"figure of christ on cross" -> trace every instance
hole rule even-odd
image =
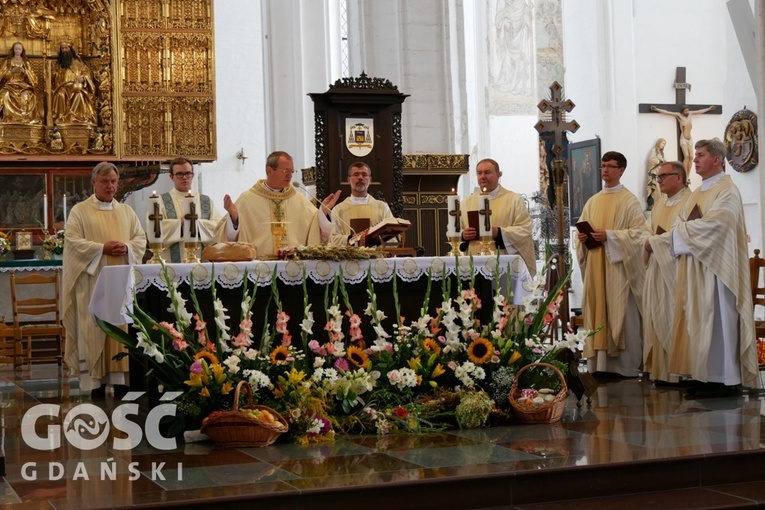
[[[184,215],[184,219],[189,221],[189,237],[191,240],[191,242],[197,242],[197,236],[198,238],[197,229],[197,221],[199,217],[196,212],[196,203],[192,200],[189,205],[190,206],[190,210],[189,214]]]
[[[484,231],[493,237],[493,234],[491,222],[491,216],[492,212],[490,206],[490,198],[484,198],[484,205],[483,209],[479,210],[479,215],[484,216]]]
[[[709,113],[722,114],[722,105],[697,105],[686,104],[686,90],[690,90],[691,86],[686,80],[686,67],[677,67],[674,86],[676,93],[676,104],[639,104],[639,113],[658,113],[674,117],[678,123],[678,159],[682,161],[688,175],[690,175],[694,153],[694,148],[691,136],[692,126],[691,116]]]

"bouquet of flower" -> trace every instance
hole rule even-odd
[[[428,309],[433,279],[429,275],[420,316],[408,321],[399,311],[396,276],[392,280],[394,305],[392,325],[386,326],[387,315],[378,308],[370,271],[367,281],[367,305],[356,313],[345,289],[342,271],[326,289],[322,311],[324,322],[318,324],[308,299],[307,278],[303,278],[303,312],[298,327],[289,332],[290,316],[283,310],[275,273],[265,315],[275,306],[275,323],[264,323],[260,332],[253,332],[252,312],[256,288],[249,289],[245,274],[239,328],[230,328],[228,311],[216,294],[215,284],[211,288],[215,317],[208,323],[202,315],[192,284],[190,295],[192,311],[164,267],[163,274],[168,290],[174,321],[158,321],[135,304],[131,313],[137,333],[133,336],[112,325],[98,321],[102,329],[128,347],[129,355],[148,360],[152,375],[165,391],[183,392],[177,403],[184,430],[193,428],[212,412],[232,408],[233,388],[242,380],[249,382],[255,402],[278,410],[290,424],[290,437],[298,442],[331,441],[335,430],[379,432],[440,430],[448,426],[482,426],[496,408],[507,409],[509,392],[521,367],[538,362],[559,363],[555,358],[565,350],[575,350],[590,332],[568,333],[558,342],[548,334],[555,322],[567,277],[548,292],[544,289],[547,266],[535,279],[522,307],[512,305],[512,296],[497,285],[492,303],[482,303],[472,283],[466,288],[452,288],[454,280],[442,280],[440,305],[432,315]],[[521,388],[556,389],[556,374],[526,370]],[[491,305],[491,319],[483,325],[476,312]],[[365,339],[362,325],[367,320],[373,336]]]
[[[42,245],[44,250],[52,254],[59,255],[63,253],[65,237],[65,230],[59,230],[53,234],[46,234]]]
[[[0,232],[0,256],[11,251],[11,243],[9,240],[10,231],[7,233]]]

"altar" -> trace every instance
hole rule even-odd
[[[264,323],[274,324],[277,304],[271,298],[275,286],[282,309],[290,316],[289,327],[292,335],[299,335],[305,299],[309,302],[317,324],[315,334],[322,332],[326,299],[334,290],[336,278],[341,279],[354,313],[362,317],[369,300],[368,290],[370,283],[376,297],[377,307],[385,313],[389,326],[395,315],[397,301],[405,324],[418,319],[429,287],[430,293],[426,309],[431,315],[442,304],[444,283],[448,281],[452,297],[456,296],[456,289],[473,286],[484,304],[480,312],[487,322],[492,310],[491,302],[495,282],[509,282],[513,303],[521,305],[532,278],[521,258],[515,255],[505,256],[393,258],[363,260],[329,261],[322,260],[229,262],[167,265],[167,275],[187,301],[187,309],[191,312],[190,287],[192,283],[206,322],[213,324],[213,283],[216,298],[220,299],[230,317],[229,323],[235,325],[240,321],[240,308],[245,280],[249,288],[256,285],[255,302],[252,310],[253,332],[261,332]],[[91,315],[116,325],[129,324],[131,320],[127,313],[133,306],[133,295],[141,307],[158,320],[174,321],[173,315],[167,311],[170,303],[161,265],[106,266],[99,275],[90,304]],[[369,339],[372,334],[371,325],[361,327]]]

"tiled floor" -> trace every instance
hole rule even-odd
[[[0,501],[12,508],[104,508],[172,506],[217,508],[225,502],[226,508],[339,508],[353,502],[365,508],[576,508],[742,508],[765,504],[765,450],[761,441],[763,402],[758,396],[688,401],[680,390],[655,388],[647,381],[625,380],[601,384],[589,407],[577,408],[572,397],[560,425],[515,425],[423,435],[367,436],[339,437],[335,443],[309,447],[281,444],[266,448],[219,449],[210,443],[181,444],[173,451],[156,450],[144,442],[131,450],[114,450],[112,441],[91,450],[78,449],[67,442],[52,451],[31,449],[21,437],[22,418],[31,407],[41,403],[60,404],[60,417],[77,405],[90,402],[90,397],[80,397],[76,382],[61,379],[55,366],[34,366],[16,378],[10,370],[0,371],[0,420],[7,473],[0,487]],[[117,403],[110,399],[96,404],[109,414]],[[37,424],[37,435],[43,435],[46,428]],[[88,424],[78,424],[85,438]],[[565,499],[581,499],[573,502],[552,503]],[[101,470],[113,466],[114,474]],[[59,476],[59,465],[67,475]]]

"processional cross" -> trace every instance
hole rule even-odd
[[[153,213],[148,216],[148,219],[153,222],[153,226],[154,232],[156,238],[160,238],[161,234],[161,221],[163,220],[163,216],[161,213],[159,203],[155,202],[153,204]]]
[[[694,104],[686,104],[686,90],[691,91],[691,84],[686,82],[686,67],[677,67],[673,86],[675,90],[676,100],[674,104],[657,104],[639,103],[639,113],[664,113],[651,108],[654,107],[666,111],[681,114],[687,108],[690,114],[722,114],[722,105]],[[684,157],[681,140],[685,138],[690,139],[690,125],[688,128],[688,136],[684,136],[683,131],[683,123],[678,121],[677,128],[677,139],[678,161],[684,161]],[[693,153],[693,148],[690,148],[691,158]]]
[[[189,234],[192,239],[197,239],[197,224],[198,216],[196,212],[196,203],[192,201],[189,205],[190,205],[190,212],[184,216],[184,220],[189,220]]]

